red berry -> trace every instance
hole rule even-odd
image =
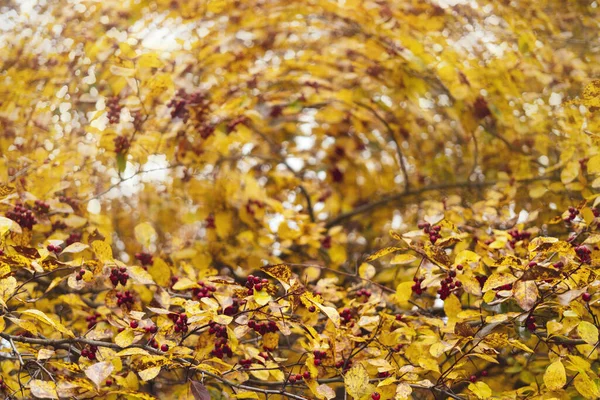
[[[167,344],[163,344],[162,346],[161,344],[161,348],[160,346],[161,351],[165,352],[169,350],[169,346]]]
[[[113,383],[114,382],[110,379],[107,379],[105,383],[107,386],[111,386]]]
[[[308,309],[308,311],[312,313],[316,311],[316,307],[314,306],[310,306]]]
[[[586,302],[589,302],[591,300],[592,296],[591,294],[586,292],[582,294],[582,300]]]
[[[381,396],[378,392],[373,392],[371,396],[372,400],[380,400]]]
[[[301,376],[305,379],[309,379],[310,377],[310,372],[308,371],[304,371],[303,375]]]
[[[138,325],[139,325],[137,321],[133,320],[134,321],[131,321],[129,325],[130,325],[130,327],[134,329],[138,327]]]
[[[485,370],[481,372],[481,376],[486,377],[488,376],[488,372]]]
[[[477,377],[475,375],[471,375],[469,379],[470,381],[474,383],[475,382],[477,381]]]

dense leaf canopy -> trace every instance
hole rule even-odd
[[[599,398],[598,361],[600,234],[600,131],[596,112],[600,104],[600,11],[596,1],[374,0],[169,0],[43,1],[7,0],[0,9],[0,315],[0,394],[11,399],[34,398],[328,399],[351,397],[356,399]]]

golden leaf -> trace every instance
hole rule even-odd
[[[29,387],[33,396],[38,398],[45,399],[59,399],[56,389],[56,384],[51,381],[45,381],[38,379],[34,379],[29,382]]]
[[[131,329],[126,329],[121,332],[115,337],[114,341],[118,346],[122,347],[126,347],[132,344],[135,338],[135,332]]]
[[[564,366],[559,359],[548,366],[543,377],[543,380],[548,389],[553,390],[558,390],[562,388],[566,383],[566,372]]]
[[[21,315],[25,315],[30,316],[36,319],[41,322],[42,322],[51,326],[61,333],[62,333],[72,338],[76,337],[75,336],[72,331],[66,328],[65,326],[51,318],[43,312],[39,310],[34,309],[27,310],[21,311]]]
[[[579,335],[586,343],[590,345],[594,345],[598,342],[598,338],[599,332],[597,327],[589,322],[585,321],[581,321],[577,327],[577,331]]]
[[[537,286],[534,281],[519,281],[514,284],[513,290],[514,296],[517,303],[523,310],[528,311],[534,306],[537,300],[539,294]]]
[[[147,222],[138,224],[134,229],[134,232],[136,240],[145,247],[148,248],[153,240],[156,236],[156,232],[152,225]]]
[[[485,382],[479,381],[475,383],[470,383],[468,387],[479,399],[487,399],[491,398],[492,394],[492,390],[490,388]]]
[[[364,395],[368,394],[370,390],[369,386],[369,376],[366,369],[360,364],[355,364],[344,376],[344,382],[347,393],[355,399],[361,399]]]
[[[94,252],[100,261],[104,262],[113,261],[113,255],[112,250],[110,245],[104,241],[96,240],[91,243],[91,246]]]
[[[387,247],[382,249],[381,249],[374,253],[369,256],[365,261],[365,262],[369,262],[377,259],[392,253],[403,250],[405,249],[398,247]]]

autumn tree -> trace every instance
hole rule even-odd
[[[57,398],[160,399],[343,399],[600,398],[598,353],[600,236],[600,139],[597,113],[600,100],[600,17],[597,1],[377,0],[128,0],[31,2],[8,0],[0,7],[0,298],[0,393],[5,399]]]

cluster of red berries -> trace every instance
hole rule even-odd
[[[352,310],[348,308],[344,308],[341,313],[340,311],[340,316],[342,320],[343,323],[346,324],[350,323],[352,321],[353,315]]]
[[[4,215],[8,218],[18,223],[22,228],[26,228],[31,229],[37,222],[37,221],[32,211],[28,209],[22,204],[16,204],[12,210],[9,211]]]
[[[131,112],[131,116],[133,117],[133,122],[134,130],[136,131],[140,131],[144,120],[142,116],[142,114],[140,110],[135,110]]]
[[[252,360],[250,359],[242,359],[238,362],[241,364],[242,368],[247,369],[251,366],[252,362]]]
[[[45,214],[49,212],[49,208],[50,208],[49,204],[43,201],[39,200],[35,200],[34,205],[34,211],[40,213]]]
[[[169,318],[175,323],[174,331],[177,333],[181,332],[185,334],[188,330],[188,318],[186,314],[184,313],[176,314],[178,313],[171,313],[173,314],[169,314]]]
[[[305,371],[301,374],[290,374],[289,381],[292,384],[298,382],[296,381],[301,381],[304,379],[308,380],[309,379],[311,378],[310,372],[309,371]]]
[[[158,350],[159,346],[159,345],[155,338],[153,338],[149,340],[148,345],[153,348]],[[160,347],[160,350],[164,352],[168,351],[169,350],[169,346],[166,344],[162,344]]]
[[[191,105],[199,106],[198,113],[202,115],[207,114],[208,112],[209,101],[206,93],[202,92],[195,92],[190,94],[186,93],[184,89],[179,89],[176,94],[176,97],[169,101],[167,105],[171,110],[171,119],[179,118],[186,122],[189,118],[189,111],[188,106]]]
[[[84,275],[86,271],[85,269],[80,269],[77,274],[76,276],[76,280],[79,281],[81,281],[82,280]]]
[[[58,245],[49,244],[47,247],[47,250],[54,253],[59,253],[62,251],[62,247]]]
[[[158,332],[158,327],[155,325],[150,325],[145,327],[144,326],[144,331],[145,329],[146,333],[153,334]]]
[[[107,114],[110,124],[119,123],[120,119],[120,115],[122,107],[119,103],[119,99],[116,95],[112,97],[108,98],[106,102],[106,106],[108,110]]]
[[[113,140],[115,149],[115,153],[120,154],[125,154],[128,150],[130,146],[130,142],[128,138],[124,136],[118,136]]]
[[[232,316],[237,314],[239,312],[240,306],[241,305],[246,304],[246,300],[242,299],[234,298],[233,300],[233,304],[229,306],[228,306],[223,310],[223,314],[228,316]]]
[[[67,196],[59,196],[58,200],[62,203],[63,203],[70,205],[75,211],[78,207],[78,203],[77,200],[71,197]]]
[[[344,360],[340,360],[335,363],[335,367],[338,368],[343,368],[343,372],[345,372],[349,370],[351,368],[352,364],[352,360],[350,359],[351,360],[347,360],[347,362]]]
[[[192,294],[194,298],[199,299],[207,297],[210,297],[211,293],[215,292],[216,290],[217,289],[213,286],[207,285],[203,282],[201,281],[197,283],[202,287],[198,288],[194,288],[192,291]]]
[[[418,223],[418,228],[423,230],[423,231],[429,235],[429,238],[432,244],[435,244],[437,240],[441,238],[441,233],[440,235],[441,227],[442,226],[437,225],[431,226],[428,222]]]
[[[58,220],[52,223],[52,230],[55,231],[64,230],[68,227],[63,221],[59,220]]]
[[[369,297],[373,294],[368,290],[364,289],[359,289],[356,293],[357,297],[363,297],[363,295],[366,299],[371,298]]]
[[[319,366],[322,364],[323,360],[323,359],[327,357],[327,353],[323,351],[316,350],[314,351],[313,352],[314,358],[314,362],[313,362],[315,366]]]
[[[582,263],[586,264],[590,264],[592,260],[591,259],[591,250],[587,247],[582,245],[576,247],[575,250],[576,255],[577,255]]]
[[[531,237],[531,233],[526,231],[520,231],[516,229],[515,229],[508,231],[509,235],[513,238],[509,241],[509,245],[513,248],[515,247],[517,242],[525,240],[530,238]]]
[[[222,359],[225,355],[228,357],[232,357],[233,353],[231,348],[227,343],[227,338],[223,338],[221,339],[216,341],[215,344],[215,348],[211,351],[211,355],[212,355],[220,359]]]
[[[415,282],[412,286],[411,288],[413,292],[417,295],[421,295],[423,293],[424,289],[421,285],[424,280],[424,278],[422,278],[414,277],[413,280]]]
[[[144,266],[152,265],[153,263],[153,256],[149,253],[143,252],[139,252],[135,254],[135,258]]]
[[[537,326],[535,322],[535,318],[533,315],[529,315],[526,320],[525,325],[528,330],[532,332],[537,328]]]
[[[463,284],[459,281],[453,281],[456,276],[456,271],[452,270],[448,272],[448,276],[441,282],[441,288],[437,292],[440,296],[440,300],[445,300],[449,296],[453,290],[460,288]]]
[[[86,321],[88,322],[87,328],[90,329],[94,327],[97,324],[98,320],[101,316],[100,314],[96,313],[86,317]]]
[[[226,326],[220,325],[213,321],[212,320],[209,324],[209,334],[213,334],[217,337],[228,338]]]
[[[132,305],[134,301],[133,295],[131,291],[127,290],[128,291],[120,292],[116,293],[117,301],[117,305],[119,306],[124,305],[128,307]]]
[[[374,400],[379,400],[381,399],[381,395],[377,392],[373,392],[371,395],[371,399]]]
[[[129,276],[125,267],[121,267],[119,268],[113,268],[111,271],[110,277],[109,278],[112,284],[116,287],[119,283],[124,286],[126,285],[129,278]]]
[[[96,358],[97,346],[93,345],[89,345],[91,346],[88,346],[81,351],[81,356],[88,358],[90,360],[96,360]]]
[[[575,219],[580,212],[579,210],[573,207],[568,207],[569,215],[566,217],[564,219],[565,222],[570,223]]]
[[[75,233],[71,233],[67,239],[65,241],[66,245],[68,246],[74,243],[79,242],[82,240],[82,234],[77,232],[73,232]]]
[[[254,215],[257,208],[262,209],[265,207],[265,203],[262,202],[257,200],[251,199],[246,203],[245,207],[248,214],[253,215]]]
[[[473,383],[475,383],[476,382],[478,378],[477,375],[473,374],[469,377],[469,381]],[[483,371],[481,371],[481,377],[486,377],[488,376],[488,372],[485,370]]]
[[[270,332],[273,333],[279,331],[279,329],[275,321],[261,322],[257,322],[251,319],[248,323],[248,327],[252,329],[261,335],[263,335]]]
[[[249,275],[245,284],[245,287],[248,288],[248,295],[252,295],[254,292],[254,290],[259,291],[261,291],[266,284],[268,283],[268,279],[264,278],[262,279],[258,277],[252,276],[254,275]]]

